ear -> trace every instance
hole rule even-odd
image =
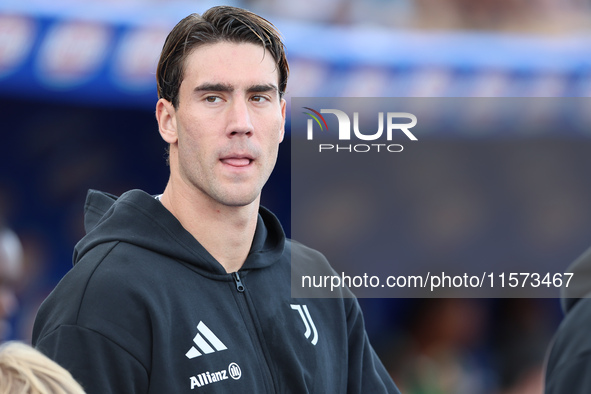
[[[286,112],[286,101],[283,97],[281,100],[281,107],[282,123],[280,133],[281,133],[280,136],[279,142],[282,142],[284,138],[285,132]]]
[[[167,143],[172,144],[176,143],[178,140],[178,136],[176,124],[175,110],[173,105],[167,100],[162,98],[158,100],[156,107],[156,118],[158,122],[160,135]]]

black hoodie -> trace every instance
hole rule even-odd
[[[591,393],[591,298],[591,251],[591,247],[569,267],[568,271],[574,273],[567,287],[562,286],[562,306],[565,316],[559,327],[552,344],[546,368],[545,387],[545,392],[549,394],[586,394]]]
[[[359,305],[354,298],[324,299],[295,299],[290,294],[290,259],[292,251],[305,264],[330,266],[321,254],[285,238],[282,228],[273,214],[261,207],[251,250],[242,268],[236,273],[229,274],[154,197],[136,189],[118,197],[90,190],[85,208],[85,227],[88,234],[75,246],[74,267],[62,280],[39,309],[33,332],[33,344],[44,353],[68,369],[89,393],[324,393],[398,393],[396,388],[368,341]]]

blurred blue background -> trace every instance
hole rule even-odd
[[[0,185],[0,222],[20,237],[24,274],[16,283],[0,283],[15,288],[19,306],[13,305],[9,338],[29,341],[31,324],[39,303],[71,266],[72,248],[82,235],[82,206],[89,187],[117,194],[135,187],[155,194],[162,191],[169,175],[154,115],[156,92],[154,75],[159,52],[168,31],[188,13],[201,12],[218,3],[156,0],[54,0],[3,0],[0,4],[0,101],[3,143]],[[284,34],[291,70],[286,97],[346,97],[588,97],[591,92],[591,52],[589,48],[591,9],[589,0],[369,0],[304,0],[297,2],[255,0],[224,3],[251,9],[272,21]],[[423,300],[361,299],[369,335],[396,382],[407,393],[541,393],[544,355],[562,315],[557,299],[459,299]],[[490,165],[516,166],[526,171],[528,163],[544,163],[552,183],[533,178],[532,185],[515,184],[515,194],[530,192],[545,197],[532,213],[530,225],[542,241],[565,265],[582,253],[591,234],[586,234],[591,218],[588,199],[581,197],[579,185],[588,186],[586,158],[591,150],[591,138],[558,134],[554,139],[560,149],[531,135],[515,136],[522,142],[536,144],[533,160],[489,156]],[[263,194],[263,204],[275,211],[290,234],[290,139],[282,144],[279,163]],[[488,176],[461,162],[463,143],[490,137],[468,135],[455,137],[456,154],[438,158],[461,171],[466,167],[475,178]],[[429,205],[441,228],[460,209],[451,196],[445,206]],[[466,234],[461,222],[453,224],[454,234]],[[502,239],[503,225],[496,230]],[[488,245],[498,242],[492,236]]]

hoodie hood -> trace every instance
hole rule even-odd
[[[210,273],[227,275],[222,266],[181,224],[156,198],[140,190],[132,190],[125,193],[120,197],[91,189],[87,195],[84,220],[86,235],[75,247],[73,260],[74,264],[78,263],[88,251],[101,244],[116,241],[130,244],[189,263],[198,269]],[[278,261],[283,252],[285,244],[285,235],[277,218],[264,207],[260,207],[254,239],[248,256],[241,270],[258,269],[266,267]]]
[[[574,273],[568,287],[563,286],[561,289],[562,307],[565,313],[571,310],[580,298],[587,298],[591,297],[591,248],[589,248],[576,260],[568,268],[567,272]]]

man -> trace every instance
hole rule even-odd
[[[289,72],[283,46],[273,25],[253,13],[232,7],[214,7],[201,16],[194,14],[184,19],[171,31],[164,45],[157,72],[159,95],[156,116],[162,138],[169,144],[170,179],[162,195],[154,197],[136,189],[117,197],[93,191],[87,197],[85,223],[87,234],[76,247],[73,267],[41,307],[34,327],[33,340],[36,347],[68,369],[90,393],[181,393],[185,392],[240,393],[388,393],[398,391],[367,340],[360,309],[355,299],[291,299],[290,294],[290,262],[292,253],[304,264],[328,265],[320,254],[288,240],[274,215],[259,205],[261,190],[273,169],[284,132],[286,105],[283,97]]]

